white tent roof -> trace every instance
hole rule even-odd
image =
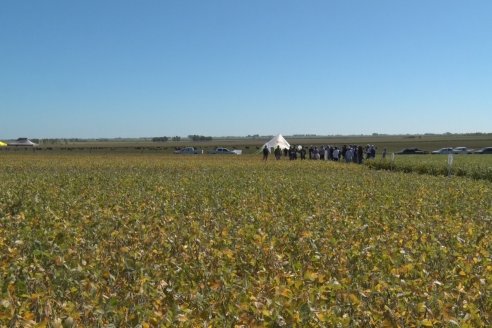
[[[262,150],[266,145],[270,152],[272,148],[277,148],[277,146],[280,146],[280,149],[289,149],[290,147],[290,145],[281,134],[278,134],[278,135],[274,137],[262,146]]]

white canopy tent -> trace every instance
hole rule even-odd
[[[278,134],[278,135],[274,137],[262,146],[262,150],[266,145],[269,151],[278,147],[279,146],[281,150],[285,149],[289,149],[290,147],[290,145],[281,134]]]

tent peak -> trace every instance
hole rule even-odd
[[[279,134],[275,136],[262,146],[263,149],[265,146],[270,150],[273,148],[277,148],[277,146],[281,148],[282,149],[289,149],[290,147],[290,145],[281,134]]]

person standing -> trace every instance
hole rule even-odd
[[[349,146],[346,150],[345,155],[345,161],[348,163],[352,162],[353,158],[353,149],[350,147]]]
[[[269,152],[269,150],[266,144],[263,149],[263,159],[265,162],[268,158]]]
[[[306,158],[306,151],[305,147],[302,147],[300,151],[301,160],[305,160]]]
[[[360,144],[357,149],[357,160],[358,164],[362,164],[363,160],[364,149],[363,148]]]
[[[334,151],[333,152],[333,159],[334,161],[338,161],[339,160],[339,156],[340,152],[338,148],[339,147],[335,147]]]
[[[276,150],[275,148],[274,153],[276,160],[280,160],[281,156],[282,150],[281,150],[279,145],[277,145]]]
[[[376,149],[375,145],[372,145],[370,149],[370,157],[373,159],[375,159],[376,155]]]

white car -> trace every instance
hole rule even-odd
[[[212,154],[227,154],[240,155],[242,152],[242,150],[230,150],[226,148],[220,147],[219,147],[209,153]]]
[[[453,153],[456,154],[469,154],[473,153],[473,149],[470,149],[466,147],[457,147],[453,149]]]
[[[198,154],[201,152],[193,147],[186,147],[175,151],[174,153],[177,154]]]
[[[449,154],[453,153],[453,148],[442,148],[438,150],[436,150],[431,152],[431,154]]]

